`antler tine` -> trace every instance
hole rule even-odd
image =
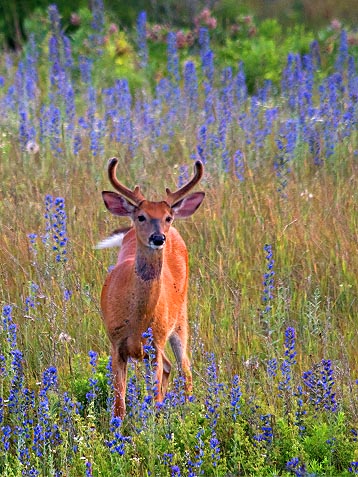
[[[201,161],[197,160],[194,166],[194,171],[195,173],[193,178],[186,184],[175,192],[171,192],[169,188],[166,188],[167,198],[167,202],[171,205],[177,202],[183,197],[199,182],[203,175],[204,169],[203,165]]]
[[[122,195],[128,199],[132,202],[137,205],[145,199],[145,198],[140,191],[140,187],[135,185],[134,191],[128,188],[119,182],[117,178],[116,173],[118,162],[118,158],[114,157],[109,160],[108,165],[108,173],[109,179],[114,188]]]

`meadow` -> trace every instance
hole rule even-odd
[[[310,41],[306,53],[289,52],[276,80],[248,86],[243,62],[220,64],[207,27],[200,28],[194,47],[183,59],[176,32],[167,32],[164,65],[151,57],[144,12],[139,16],[134,44],[108,24],[98,1],[88,24],[75,41],[65,34],[56,6],[52,5],[21,53],[3,52],[0,62],[0,172],[1,176],[0,235],[1,318],[0,325],[0,476],[151,476],[346,476],[358,473],[358,339],[357,326],[358,255],[356,250],[358,223],[358,47],[343,28],[337,33],[329,51],[321,50],[319,41]],[[114,156],[119,158],[118,175],[129,188],[139,183],[148,198],[162,199],[166,187],[174,188],[192,175],[194,160],[201,159],[206,172],[198,190],[206,191],[205,201],[194,217],[174,223],[186,241],[190,259],[189,307],[190,347],[194,386],[193,396],[185,403],[182,381],[175,369],[166,399],[159,408],[153,400],[155,359],[130,365],[127,395],[128,413],[123,422],[111,414],[113,395],[108,341],[101,320],[99,301],[102,284],[117,255],[117,249],[96,250],[94,245],[127,221],[111,216],[102,203],[101,190],[111,190],[107,175],[107,161]],[[109,54],[123,48],[115,66]],[[128,77],[117,75],[117,65],[128,70]]]

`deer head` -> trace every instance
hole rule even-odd
[[[102,192],[102,196],[107,209],[113,214],[119,216],[127,216],[131,218],[136,231],[137,239],[138,243],[154,250],[159,250],[163,248],[165,244],[168,231],[172,223],[175,218],[185,218],[190,216],[197,210],[204,198],[205,192],[197,192],[187,195],[190,190],[199,182],[203,174],[203,166],[200,161],[196,161],[194,177],[186,184],[175,192],[171,192],[167,187],[166,192],[166,198],[162,201],[155,202],[146,200],[140,190],[140,186],[135,186],[134,190],[129,189],[118,181],[116,174],[118,159],[113,157],[109,162],[108,169],[109,178],[112,185],[119,193],[106,191]]]

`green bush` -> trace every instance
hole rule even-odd
[[[225,65],[237,64],[242,61],[244,65],[248,88],[252,92],[256,86],[262,86],[265,80],[269,80],[278,85],[281,78],[281,72],[285,65],[287,56],[291,52],[303,54],[309,52],[309,47],[314,38],[312,32],[306,32],[302,25],[298,25],[291,29],[285,32],[276,19],[267,19],[260,24],[257,28],[252,26],[253,31],[250,38],[248,28],[241,28],[236,35],[227,37],[224,45],[218,54],[218,60],[220,64]]]

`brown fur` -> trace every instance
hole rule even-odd
[[[187,317],[188,254],[184,241],[176,229],[170,228],[168,232],[165,247],[159,251],[151,249],[137,240],[135,229],[130,230],[124,237],[117,264],[105,281],[101,298],[104,322],[111,344],[112,365],[115,382],[115,414],[123,418],[125,413],[125,397],[127,366],[128,358],[143,359],[143,333],[150,327],[152,328],[157,357],[158,400],[162,400],[167,387],[171,365],[164,352],[165,345],[169,338],[181,371],[185,377],[186,392],[190,393],[192,389],[192,382],[189,359],[187,355],[188,326]]]
[[[134,225],[124,236],[117,263],[105,281],[101,297],[101,304],[104,322],[111,345],[112,367],[114,378],[115,397],[114,412],[116,416],[125,417],[125,399],[128,358],[143,359],[144,332],[150,327],[153,334],[153,342],[156,352],[156,377],[158,385],[156,400],[161,401],[165,394],[171,369],[171,364],[165,354],[164,348],[169,339],[181,373],[185,379],[185,389],[187,396],[192,390],[192,378],[187,350],[188,332],[187,310],[188,256],[184,241],[176,229],[171,227],[173,217],[184,218],[193,214],[200,205],[205,196],[203,192],[188,193],[201,179],[204,167],[200,161],[195,162],[195,175],[190,181],[174,193],[167,189],[167,199],[160,202],[152,202],[145,199],[137,185],[133,191],[120,183],[116,177],[117,158],[109,160],[108,170],[110,181],[120,194],[104,191],[102,195],[106,206],[114,215],[131,217]]]

